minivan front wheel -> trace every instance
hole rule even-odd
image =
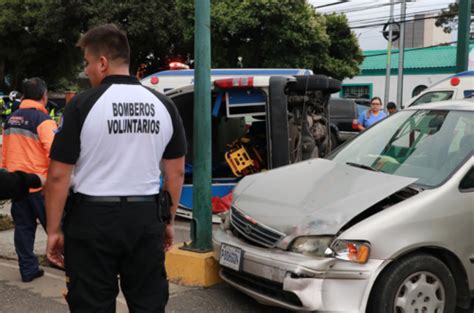
[[[456,304],[456,286],[452,275],[448,267],[440,260],[430,255],[424,254],[415,255],[396,261],[390,265],[386,271],[382,273],[374,286],[367,312],[406,313],[410,312],[421,313],[454,313]]]

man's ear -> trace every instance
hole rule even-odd
[[[42,97],[41,100],[41,101],[46,107],[48,100],[48,94],[49,93],[45,92]]]
[[[100,67],[100,71],[103,72],[107,72],[109,67],[109,61],[106,56],[101,56],[99,57]]]

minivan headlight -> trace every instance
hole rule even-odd
[[[335,240],[330,246],[326,252],[326,256],[332,256],[338,259],[362,264],[366,263],[369,259],[371,247],[369,242],[364,241],[342,240]]]
[[[334,238],[331,236],[303,236],[295,239],[290,246],[290,251],[303,254],[305,255],[312,256],[324,257],[326,249],[327,249]]]

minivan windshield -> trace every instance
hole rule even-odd
[[[474,112],[465,111],[433,110],[422,109],[418,110],[407,110],[399,112],[368,129],[341,149],[328,157],[337,162],[407,177],[418,178],[416,184],[428,187],[434,187],[443,183],[474,151]]]

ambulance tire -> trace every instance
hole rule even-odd
[[[289,87],[291,92],[304,93],[308,91],[316,91],[320,90],[329,93],[334,93],[340,90],[341,86],[341,82],[338,80],[330,78],[325,75],[297,75],[295,77],[297,81]]]

